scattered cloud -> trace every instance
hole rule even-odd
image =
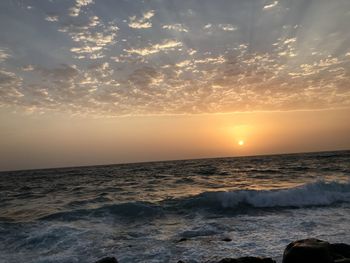
[[[77,66],[73,65],[72,65],[63,64],[56,68],[50,69],[39,67],[36,68],[37,71],[41,73],[42,76],[57,79],[66,80],[70,80],[77,76],[79,73],[79,69],[78,71]]]
[[[291,43],[295,43],[297,39],[294,37],[295,38],[290,38],[285,40],[283,43],[286,45],[290,44]]]
[[[59,20],[59,16],[57,15],[52,15],[54,14],[49,15],[49,13],[45,18],[46,21],[53,22],[57,22]]]
[[[291,38],[279,38],[277,43],[272,44],[277,47],[278,55],[282,57],[296,57],[297,55],[297,47],[296,49],[297,38],[295,37]]]
[[[152,23],[150,19],[155,15],[155,11],[153,10],[149,10],[151,11],[144,12],[141,17],[137,18],[138,17],[134,16],[129,17],[129,22],[128,24],[130,28],[139,29],[143,29],[150,28],[152,27]]]
[[[3,70],[0,69],[0,107],[3,106],[7,106],[15,104],[17,104],[19,99],[24,96],[22,92],[20,90],[22,82],[22,79],[15,74],[15,73]]]
[[[9,53],[4,49],[0,48],[0,63],[5,61],[6,60],[10,57],[11,57]]]
[[[178,41],[174,40],[164,40],[163,42],[158,44],[154,44],[148,47],[145,48],[133,49],[124,50],[128,53],[135,54],[143,56],[146,56],[157,53],[161,51],[167,50],[171,50],[177,47],[181,47],[182,45],[182,43]]]
[[[2,87],[5,86],[18,86],[19,82],[20,82],[20,78],[17,77],[15,73],[3,70],[0,70],[0,83]]]
[[[265,10],[267,10],[273,8],[277,6],[279,2],[277,1],[275,1],[270,4],[265,5],[263,8]]]
[[[193,63],[200,64],[222,64],[227,60],[222,56],[218,56],[220,57],[211,58],[213,57],[208,57],[203,59],[199,59],[195,60],[195,62]]]
[[[188,32],[188,30],[184,25],[180,24],[176,23],[178,24],[174,24],[164,25],[161,27],[164,29],[173,30],[181,32]]]
[[[70,48],[70,51],[78,55],[75,57],[81,59],[87,58],[92,59],[96,59],[104,57],[102,50],[107,47],[114,44],[116,42],[117,32],[119,29],[114,22],[107,24],[102,23],[97,16],[91,16],[88,22],[84,24],[76,24],[72,23],[64,26],[59,29],[60,31],[68,34],[71,38],[77,45],[77,46]]]
[[[218,27],[225,31],[233,31],[237,30],[237,27],[236,27],[231,24],[219,24]]]
[[[70,13],[61,12],[57,13],[45,9],[42,13],[43,24],[30,23],[33,12],[28,12],[25,4],[22,8],[26,11],[28,25],[47,34],[47,38],[37,46],[37,39],[32,39],[25,29],[21,31],[26,44],[16,42],[20,32],[7,32],[6,25],[0,25],[6,36],[0,43],[0,107],[18,107],[30,112],[63,111],[75,114],[85,114],[111,116],[146,114],[206,113],[263,110],[278,110],[346,107],[350,107],[350,52],[346,49],[348,26],[345,19],[333,19],[335,14],[341,16],[350,5],[342,1],[339,5],[319,3],[317,7],[308,9],[312,16],[323,15],[323,20],[316,24],[299,18],[300,8],[290,9],[288,17],[282,15],[270,16],[260,15],[257,28],[241,13],[250,11],[234,0],[222,9],[222,15],[218,16],[197,10],[189,11],[193,7],[188,3],[176,7],[178,16],[169,15],[167,7],[154,11],[149,3],[145,12],[135,16],[137,10],[145,10],[145,5],[140,6],[126,2],[124,11],[101,8],[99,1],[75,1]],[[260,0],[260,13],[277,6],[279,10],[285,10],[286,2]],[[17,43],[8,50],[9,43]],[[333,12],[326,12],[331,5]]]
[[[179,62],[175,65],[178,67],[186,67],[190,65],[191,64],[191,60],[186,60]]]
[[[188,49],[188,55],[192,56],[197,53],[197,50],[193,49],[189,48],[191,49]]]
[[[28,72],[33,71],[34,70],[34,66],[30,64],[26,65],[21,68],[23,70],[21,71]]]
[[[87,6],[94,3],[94,1],[92,0],[75,0],[75,5],[69,9],[69,15],[73,17],[76,17],[80,15],[81,9],[82,7]]]

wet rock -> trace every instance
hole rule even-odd
[[[312,262],[319,263],[334,263],[330,248],[330,243],[318,239],[310,238],[312,239],[307,239],[295,241],[289,244],[286,248],[283,255],[283,263],[314,263]]]
[[[252,257],[243,257],[239,258],[235,258],[237,259],[229,258],[225,258],[219,261],[218,263],[275,263],[275,261],[270,258],[266,258]]]
[[[104,258],[103,258],[95,262],[96,263],[118,263],[117,259],[114,257],[106,257]]]

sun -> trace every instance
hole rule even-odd
[[[243,141],[245,140],[239,140],[238,143],[239,146],[243,146],[245,142]]]

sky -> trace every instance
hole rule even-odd
[[[194,158],[350,149],[350,144],[350,12],[350,1],[346,0],[175,0],[1,0],[0,8],[0,170],[8,170]]]

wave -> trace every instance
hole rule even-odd
[[[241,190],[222,192],[205,192],[182,201],[185,207],[196,207],[224,209],[246,207],[264,208],[283,207],[294,207],[298,208],[312,206],[326,206],[343,202],[350,202],[350,183],[327,182],[321,181],[310,183],[292,188],[273,190]]]
[[[47,216],[40,218],[42,220],[55,220],[68,221],[77,220],[85,218],[96,217],[107,217],[112,216],[124,218],[145,218],[154,217],[162,214],[161,208],[156,205],[151,203],[141,202],[129,202],[125,203],[108,205],[105,205],[101,207],[92,209],[79,209],[61,212],[51,214]]]
[[[203,210],[215,212],[221,211],[239,213],[252,209],[269,208],[297,208],[319,206],[327,206],[338,203],[350,203],[350,183],[327,182],[320,181],[286,189],[270,190],[239,190],[223,192],[206,192],[193,196],[177,199],[164,200],[158,203],[142,202],[130,202],[108,205],[104,205],[98,208],[88,209],[78,209],[50,214],[39,219],[44,220],[57,220],[68,221],[84,219],[95,217],[115,217],[124,218],[129,220],[133,218],[137,220],[148,219],[173,213],[187,214],[193,212]]]
[[[84,200],[78,200],[69,202],[66,206],[69,207],[77,207],[92,204],[107,202],[111,202],[112,200],[108,198],[103,196],[100,196],[95,198]]]

